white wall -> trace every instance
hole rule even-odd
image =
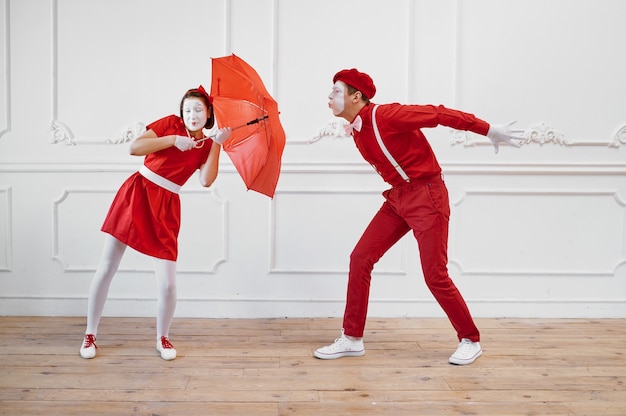
[[[211,58],[235,53],[255,67],[278,102],[287,138],[281,177],[274,200],[247,190],[224,154],[219,178],[211,189],[202,189],[195,177],[184,186],[177,317],[296,317],[342,316],[349,252],[381,202],[385,184],[362,159],[326,106],[334,72],[354,66],[372,75],[379,89],[375,102],[433,103],[468,111],[494,124],[516,119],[530,137],[520,149],[505,147],[496,156],[485,137],[461,134],[442,127],[426,131],[444,169],[452,203],[450,271],[476,316],[626,317],[626,24],[626,2],[619,0],[390,0],[178,0],[47,0],[0,0],[0,217],[0,315],[85,315],[88,287],[100,254],[103,236],[99,229],[112,197],[123,180],[141,165],[141,158],[128,156],[128,143],[118,139],[128,127],[176,112],[182,92],[201,83],[210,87]],[[415,240],[407,236],[375,268],[369,316],[443,316],[423,282]],[[154,316],[156,291],[150,260],[129,250],[112,286],[105,315]],[[321,140],[309,145],[311,138],[326,134]]]

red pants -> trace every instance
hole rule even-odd
[[[371,273],[375,263],[402,237],[411,229],[418,243],[422,268],[426,284],[448,317],[457,333],[459,339],[467,338],[474,342],[479,341],[480,335],[463,298],[448,274],[447,263],[448,226],[450,211],[447,188],[439,175],[429,180],[416,181],[398,186],[384,192],[385,201],[366,229],[350,256],[350,266],[346,305],[343,326],[346,336],[363,337],[369,298]]]

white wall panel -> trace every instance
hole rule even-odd
[[[56,36],[54,45],[56,96],[52,97],[55,105],[55,118],[69,128],[76,140],[99,141],[113,138],[118,131],[129,124],[139,121],[147,123],[166,115],[178,113],[178,102],[186,90],[202,84],[210,86],[211,63],[209,58],[223,55],[225,30],[223,18],[225,2],[214,0],[210,1],[192,0],[177,2],[156,2],[148,0],[131,1],[117,0],[102,2],[87,2],[79,0],[56,0],[53,4],[52,26]],[[184,24],[192,21],[196,24]]]
[[[307,140],[316,131],[333,117],[327,106],[327,98],[332,86],[332,77],[338,71],[345,68],[358,67],[371,74],[378,83],[377,100],[407,100],[407,80],[409,19],[408,18],[409,2],[405,0],[388,2],[382,8],[378,0],[345,1],[321,0],[313,2],[296,2],[287,0],[279,2],[278,32],[279,36],[277,64],[280,82],[277,98],[282,106],[282,119],[291,141]],[[383,77],[393,67],[393,77]]]
[[[453,251],[456,256],[450,259],[466,274],[491,274],[505,276],[509,274],[574,276],[579,275],[612,275],[618,265],[626,260],[624,256],[626,244],[624,230],[625,204],[615,191],[584,190],[568,191],[553,189],[518,189],[485,190],[468,188],[462,198],[454,203],[456,207],[452,225],[458,237]]]
[[[374,215],[380,207],[382,200],[378,191],[357,191],[336,189],[332,191],[325,190],[311,191],[281,191],[275,196],[272,215],[274,238],[274,247],[272,272],[299,274],[303,273],[324,274],[347,274],[350,254],[354,246]],[[396,244],[376,266],[376,273],[387,274],[407,274],[406,265],[402,255],[401,244]]]
[[[177,111],[180,97],[188,88],[211,83],[211,58],[235,53],[253,65],[278,101],[287,137],[282,173],[274,200],[247,190],[225,154],[221,157],[219,178],[210,189],[201,188],[195,176],[183,187],[177,316],[204,317],[342,316],[350,252],[382,201],[385,184],[361,158],[352,140],[342,133],[342,122],[333,117],[326,103],[335,71],[354,66],[373,75],[378,91],[374,101],[440,104],[468,111],[494,124],[516,119],[528,136],[519,150],[504,145],[496,156],[487,138],[441,127],[424,130],[444,169],[452,206],[450,229],[450,272],[476,316],[626,317],[626,94],[624,46],[626,5],[622,0],[591,1],[397,0],[290,1],[286,0],[198,0],[166,1],[0,0],[0,197],[0,314],[85,315],[88,288],[102,249],[100,226],[116,189],[143,161],[128,154],[128,143],[143,125]],[[409,233],[376,264],[372,281],[370,316],[442,316],[423,281],[416,242]],[[113,282],[105,314],[154,316],[156,292],[151,260],[129,249]]]
[[[626,26],[622,23],[626,12],[626,3],[619,0],[609,0],[600,2],[555,0],[549,1],[534,0],[515,2],[505,2],[494,0],[475,0],[470,2],[459,1],[459,22],[458,105],[479,113],[489,120],[500,122],[517,119],[524,128],[539,121],[546,121],[573,139],[605,139],[613,134],[615,127],[625,123],[626,95],[626,83],[617,80],[624,80],[623,60],[616,57],[626,38]]]

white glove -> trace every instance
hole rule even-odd
[[[195,141],[189,137],[177,135],[175,141],[174,146],[180,150],[181,151],[187,151],[193,149],[195,146]]]
[[[489,132],[488,130],[487,136],[493,144],[495,153],[498,153],[500,143],[506,143],[512,146],[519,148],[521,144],[514,140],[524,140],[523,134],[525,130],[521,129],[512,130],[510,126],[517,122],[516,121],[512,121],[506,124],[494,125],[490,125]]]
[[[231,136],[232,128],[230,127],[224,127],[226,128],[219,129],[215,136],[214,138],[213,136],[213,141],[221,145],[222,144]]]

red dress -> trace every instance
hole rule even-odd
[[[180,200],[178,194],[165,189],[147,179],[137,171],[125,181],[117,192],[102,226],[101,230],[110,234],[120,241],[140,252],[153,257],[176,261],[178,252],[177,240],[180,228]],[[156,174],[182,186],[201,165],[206,161],[213,142],[207,139],[202,147],[183,152],[173,146],[145,156],[144,165]],[[169,135],[188,135],[182,119],[174,115],[170,115],[154,122],[146,127],[155,132],[158,137]]]

